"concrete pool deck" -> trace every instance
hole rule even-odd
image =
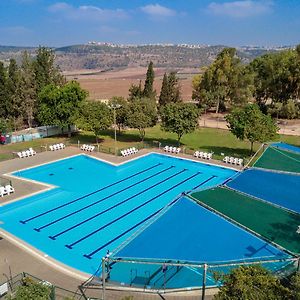
[[[130,160],[143,156],[151,152],[163,153],[168,155],[196,161],[206,163],[237,169],[232,166],[227,165],[219,161],[211,160],[210,161],[197,159],[190,155],[182,154],[172,154],[161,151],[153,151],[153,149],[142,149],[137,154],[126,157],[115,156],[107,154],[95,152],[94,153],[84,152],[75,147],[67,147],[66,149],[55,151],[47,151],[39,153],[32,157],[20,159],[18,158],[2,162],[0,162],[0,176],[11,180],[12,184],[15,189],[15,193],[0,198],[0,206],[43,191],[52,187],[48,185],[41,184],[36,182],[21,179],[16,177],[12,177],[10,173],[23,169],[29,168],[44,164],[76,155],[82,154],[86,154],[96,158],[102,160],[118,165]],[[9,265],[13,276],[21,272],[26,272],[48,281],[54,284],[70,290],[76,290],[81,281],[76,271],[73,276],[71,271],[67,273],[58,268],[53,265],[48,263],[37,256],[30,253],[19,244],[0,232],[0,283],[5,281],[5,276],[2,274],[7,274]],[[187,296],[191,299],[195,298],[199,298],[199,291],[188,295],[180,293],[180,295],[164,297],[166,299],[178,299]],[[155,299],[153,294],[140,298],[135,294],[136,299]],[[129,292],[125,292],[120,296],[131,295]],[[162,299],[158,295],[157,299]],[[196,296],[192,294],[197,292]],[[115,300],[120,298],[111,298]]]

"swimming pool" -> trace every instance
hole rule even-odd
[[[163,208],[182,192],[216,185],[221,183],[234,174],[234,170],[158,154],[150,154],[143,157],[118,166],[113,165],[84,155],[77,156],[25,170],[17,171],[12,175],[53,185],[53,189],[4,206],[0,210],[1,228],[64,264],[89,274],[94,274],[100,266],[101,259],[108,250],[113,250],[153,217],[159,214]]]

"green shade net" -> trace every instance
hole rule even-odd
[[[260,158],[255,162],[254,167],[275,170],[300,173],[300,154],[297,154],[289,151],[285,151],[281,149],[276,148],[269,146],[264,152]]]
[[[217,187],[217,188],[210,189],[194,193],[191,196],[208,206],[257,233],[268,240],[277,244],[294,253],[300,253],[300,235],[296,232],[298,227],[300,224],[300,215],[274,206],[267,203],[226,188]]]

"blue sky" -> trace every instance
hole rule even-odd
[[[181,43],[208,44],[212,45],[221,44],[236,46],[243,45],[288,45],[300,43],[300,0],[198,0],[75,0],[63,0],[59,1],[41,0],[0,0],[0,45],[9,45],[34,46],[38,45],[57,46],[84,43],[92,40],[127,44],[156,43]]]

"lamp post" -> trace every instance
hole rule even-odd
[[[114,114],[114,141],[115,155],[117,155],[117,135],[116,128],[117,130],[116,125],[116,109],[121,108],[121,105],[120,104],[116,104],[114,103],[109,106],[112,110],[113,108]]]

